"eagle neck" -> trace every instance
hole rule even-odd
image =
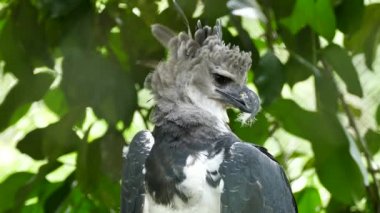
[[[155,106],[152,115],[151,120],[157,127],[168,121],[173,122],[177,125],[182,127],[205,126],[215,128],[222,132],[230,132],[230,129],[227,123],[223,122],[222,120],[205,110],[197,106],[189,104],[181,103],[180,104],[176,103],[160,103]]]

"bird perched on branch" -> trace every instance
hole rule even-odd
[[[121,211],[131,213],[149,212],[154,213],[191,213],[218,213],[279,212],[287,213],[298,212],[286,177],[282,168],[264,148],[243,142],[229,129],[226,109],[230,107],[238,108],[252,119],[259,112],[260,104],[258,96],[246,87],[246,75],[251,63],[250,53],[240,51],[238,47],[223,44],[220,21],[213,27],[203,26],[198,22],[195,34],[182,33],[178,35],[162,25],[152,25],[152,32],[161,44],[168,49],[169,55],[166,61],[161,62],[146,80],[146,85],[152,92],[156,104],[151,119],[155,126],[153,132],[141,131],[135,136],[130,145],[128,153],[124,155],[124,161],[122,183]]]

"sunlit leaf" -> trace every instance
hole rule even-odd
[[[67,102],[64,94],[60,88],[56,88],[52,90],[49,90],[44,97],[44,102],[48,108],[58,115],[63,115],[67,112],[68,108]]]
[[[311,213],[315,212],[315,213],[319,212],[322,208],[322,203],[318,190],[315,188],[307,187],[302,190],[302,191],[294,195],[296,199],[299,212],[304,212]]]
[[[307,24],[309,20],[313,18],[313,11],[314,1],[312,0],[297,0],[294,6],[294,8],[292,14],[288,17],[284,18],[281,22],[282,23],[289,29],[292,34],[295,34]]]
[[[188,30],[184,19],[171,1],[64,0],[8,0],[0,2],[0,74],[13,75],[18,81],[6,94],[0,95],[6,97],[0,106],[0,132],[8,128],[0,138],[7,139],[10,131],[14,140],[19,137],[19,129],[25,126],[24,118],[33,103],[43,101],[47,107],[57,115],[57,121],[46,127],[34,129],[18,142],[17,149],[35,160],[47,161],[35,174],[16,172],[0,183],[0,212],[118,212],[120,204],[120,189],[121,155],[124,139],[119,131],[123,131],[130,126],[137,107],[136,93],[141,91],[145,77],[153,69],[145,65],[165,59],[165,50],[151,35],[151,24],[158,23],[168,26],[176,32]],[[349,93],[362,97],[363,92],[355,68],[352,63],[352,54],[365,53],[367,67],[372,65],[379,42],[380,4],[372,2],[364,7],[363,0],[275,0],[261,1],[239,0],[233,2],[256,7],[255,2],[259,3],[270,23],[258,23],[263,25],[270,24],[273,31],[269,33],[260,28],[262,35],[252,38],[247,32],[256,32],[256,26],[238,16],[233,15],[226,5],[227,0],[207,0],[199,1],[177,0],[189,22],[192,32],[198,18],[206,25],[213,25],[218,17],[222,19],[224,42],[237,45],[243,50],[252,52],[253,72],[249,72],[248,83],[254,82],[264,103],[262,111],[251,126],[245,126],[236,121],[237,113],[229,110],[231,130],[244,141],[262,145],[277,127],[311,142],[313,153],[306,153],[296,145],[291,155],[279,150],[278,156],[285,169],[292,172],[293,160],[305,159],[301,166],[301,175],[315,170],[321,183],[330,192],[328,197],[313,179],[309,179],[305,188],[299,189],[297,183],[293,183],[299,191],[295,194],[300,212],[350,212],[355,211],[372,212],[373,204],[369,194],[376,193],[363,164],[363,158],[346,126],[347,117],[342,113],[336,85],[329,72],[320,67],[327,64],[337,73],[344,82]],[[282,90],[283,84],[293,85],[312,76],[315,80],[316,111],[306,111],[292,101],[280,99],[282,94],[303,102],[297,97],[299,87],[293,87],[294,91]],[[81,137],[84,130],[84,112],[87,107],[91,108],[108,132],[96,139]],[[367,131],[364,138],[371,153],[378,155],[380,148],[378,127]],[[73,172],[62,182],[49,182],[47,175],[67,168],[73,166]],[[342,32],[345,40],[345,48],[331,43],[337,29]],[[40,67],[49,67],[56,70],[57,79],[47,73],[38,72]],[[273,52],[268,52],[268,34],[273,38]],[[143,118],[146,123],[152,109],[143,109]],[[356,117],[361,116],[361,111],[349,106]],[[68,153],[78,158],[66,161],[66,156],[58,158]],[[377,125],[380,125],[380,107],[376,114]],[[338,33],[333,42],[338,44],[342,34]],[[286,138],[275,138],[286,144]],[[33,118],[42,119],[39,115],[32,115]],[[17,128],[9,128],[17,122]],[[20,170],[18,162],[14,169]],[[369,189],[365,194],[364,185]],[[52,89],[52,80],[56,80]]]
[[[291,16],[283,19],[281,23],[285,25],[294,35],[305,26],[308,25],[316,32],[328,40],[330,40],[334,37],[335,33],[335,17],[330,0],[316,0],[318,1],[310,0],[297,0],[295,5]]]
[[[314,30],[319,34],[324,37],[328,40],[332,40],[335,34],[336,24],[335,15],[334,13],[332,4],[330,0],[319,0],[315,1],[313,14],[314,14],[313,18],[309,21],[310,27]]]

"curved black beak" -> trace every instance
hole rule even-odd
[[[249,113],[253,116],[255,116],[258,112],[260,108],[260,100],[258,96],[246,86],[240,87],[235,86],[237,87],[230,87],[227,89],[221,89],[217,88],[216,91],[217,92],[221,94],[225,102],[239,109],[244,112]]]

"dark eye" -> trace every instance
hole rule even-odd
[[[232,82],[232,79],[228,77],[215,73],[213,73],[213,77],[216,82],[220,85],[227,85],[228,83]]]

